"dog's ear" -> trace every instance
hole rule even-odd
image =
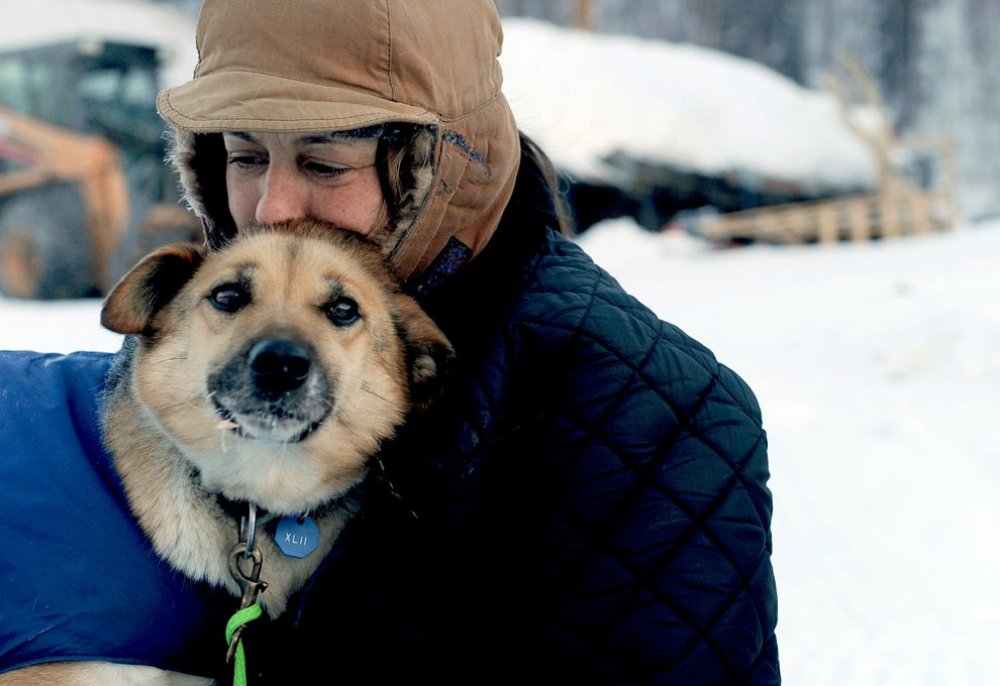
[[[204,259],[205,249],[194,243],[178,243],[161,247],[145,257],[120,279],[105,299],[101,314],[101,325],[115,332],[125,334],[149,334],[154,316],[173,299],[193,275]]]
[[[397,310],[397,326],[403,338],[407,356],[407,369],[409,376],[411,401],[415,409],[420,410],[426,409],[441,392],[455,356],[454,348],[445,335],[417,303],[409,296],[398,294],[395,299]]]

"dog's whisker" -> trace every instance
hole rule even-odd
[[[189,398],[178,400],[168,405],[161,406],[167,411],[185,407],[195,409],[200,409],[206,406],[203,404],[198,396],[193,398]]]
[[[157,360],[150,365],[155,366],[169,362],[186,361],[189,355],[185,354],[171,357],[164,358]]]
[[[362,384],[360,388],[365,392],[382,401],[394,408],[403,411],[404,407],[398,403],[387,398],[371,390],[366,384]]]

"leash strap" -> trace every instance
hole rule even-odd
[[[239,609],[228,621],[226,626],[225,635],[227,646],[231,644],[238,631],[250,622],[260,617],[262,613],[262,608],[259,602],[255,602],[247,607]],[[242,639],[237,636],[234,657],[234,663],[233,686],[247,686],[246,665],[244,649]]]

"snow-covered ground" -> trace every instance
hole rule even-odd
[[[654,311],[705,343],[750,382],[762,403],[771,444],[775,561],[780,603],[779,639],[785,683],[794,686],[984,686],[995,684],[1000,664],[1000,431],[1000,268],[1000,225],[968,226],[949,234],[834,247],[762,247],[717,252],[682,234],[647,234],[627,220],[597,225],[580,239],[583,246]],[[624,145],[640,131],[640,149],[697,167],[699,159],[734,168],[759,159],[781,172],[800,173],[805,163],[826,174],[864,175],[850,144],[838,138],[830,105],[802,104],[820,97],[766,84],[776,78],[749,64],[703,50],[619,38],[586,40],[530,23],[508,22],[504,61],[513,107],[527,129],[562,159],[578,158],[582,169],[609,146]],[[117,349],[121,338],[99,328],[99,301],[24,303],[0,299],[0,348],[54,351]],[[103,22],[113,22],[124,0],[63,0],[95,11]],[[628,84],[670,81],[672,85],[635,94]],[[18,8],[43,8],[43,0],[26,0]],[[711,95],[727,98],[717,108],[709,107]],[[567,62],[542,53],[546,45]]]

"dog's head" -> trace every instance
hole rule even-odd
[[[425,406],[440,389],[444,369],[454,354],[448,340],[414,300],[402,293],[376,248],[359,236],[311,222],[300,222],[274,227],[251,227],[219,252],[208,252],[190,243],[161,248],[140,261],[109,293],[102,311],[102,325],[116,332],[141,336],[133,364],[133,393],[165,433],[198,468],[204,487],[233,499],[253,501],[270,510],[289,514],[305,511],[346,490],[363,476],[368,460],[394,432],[412,408]]]

